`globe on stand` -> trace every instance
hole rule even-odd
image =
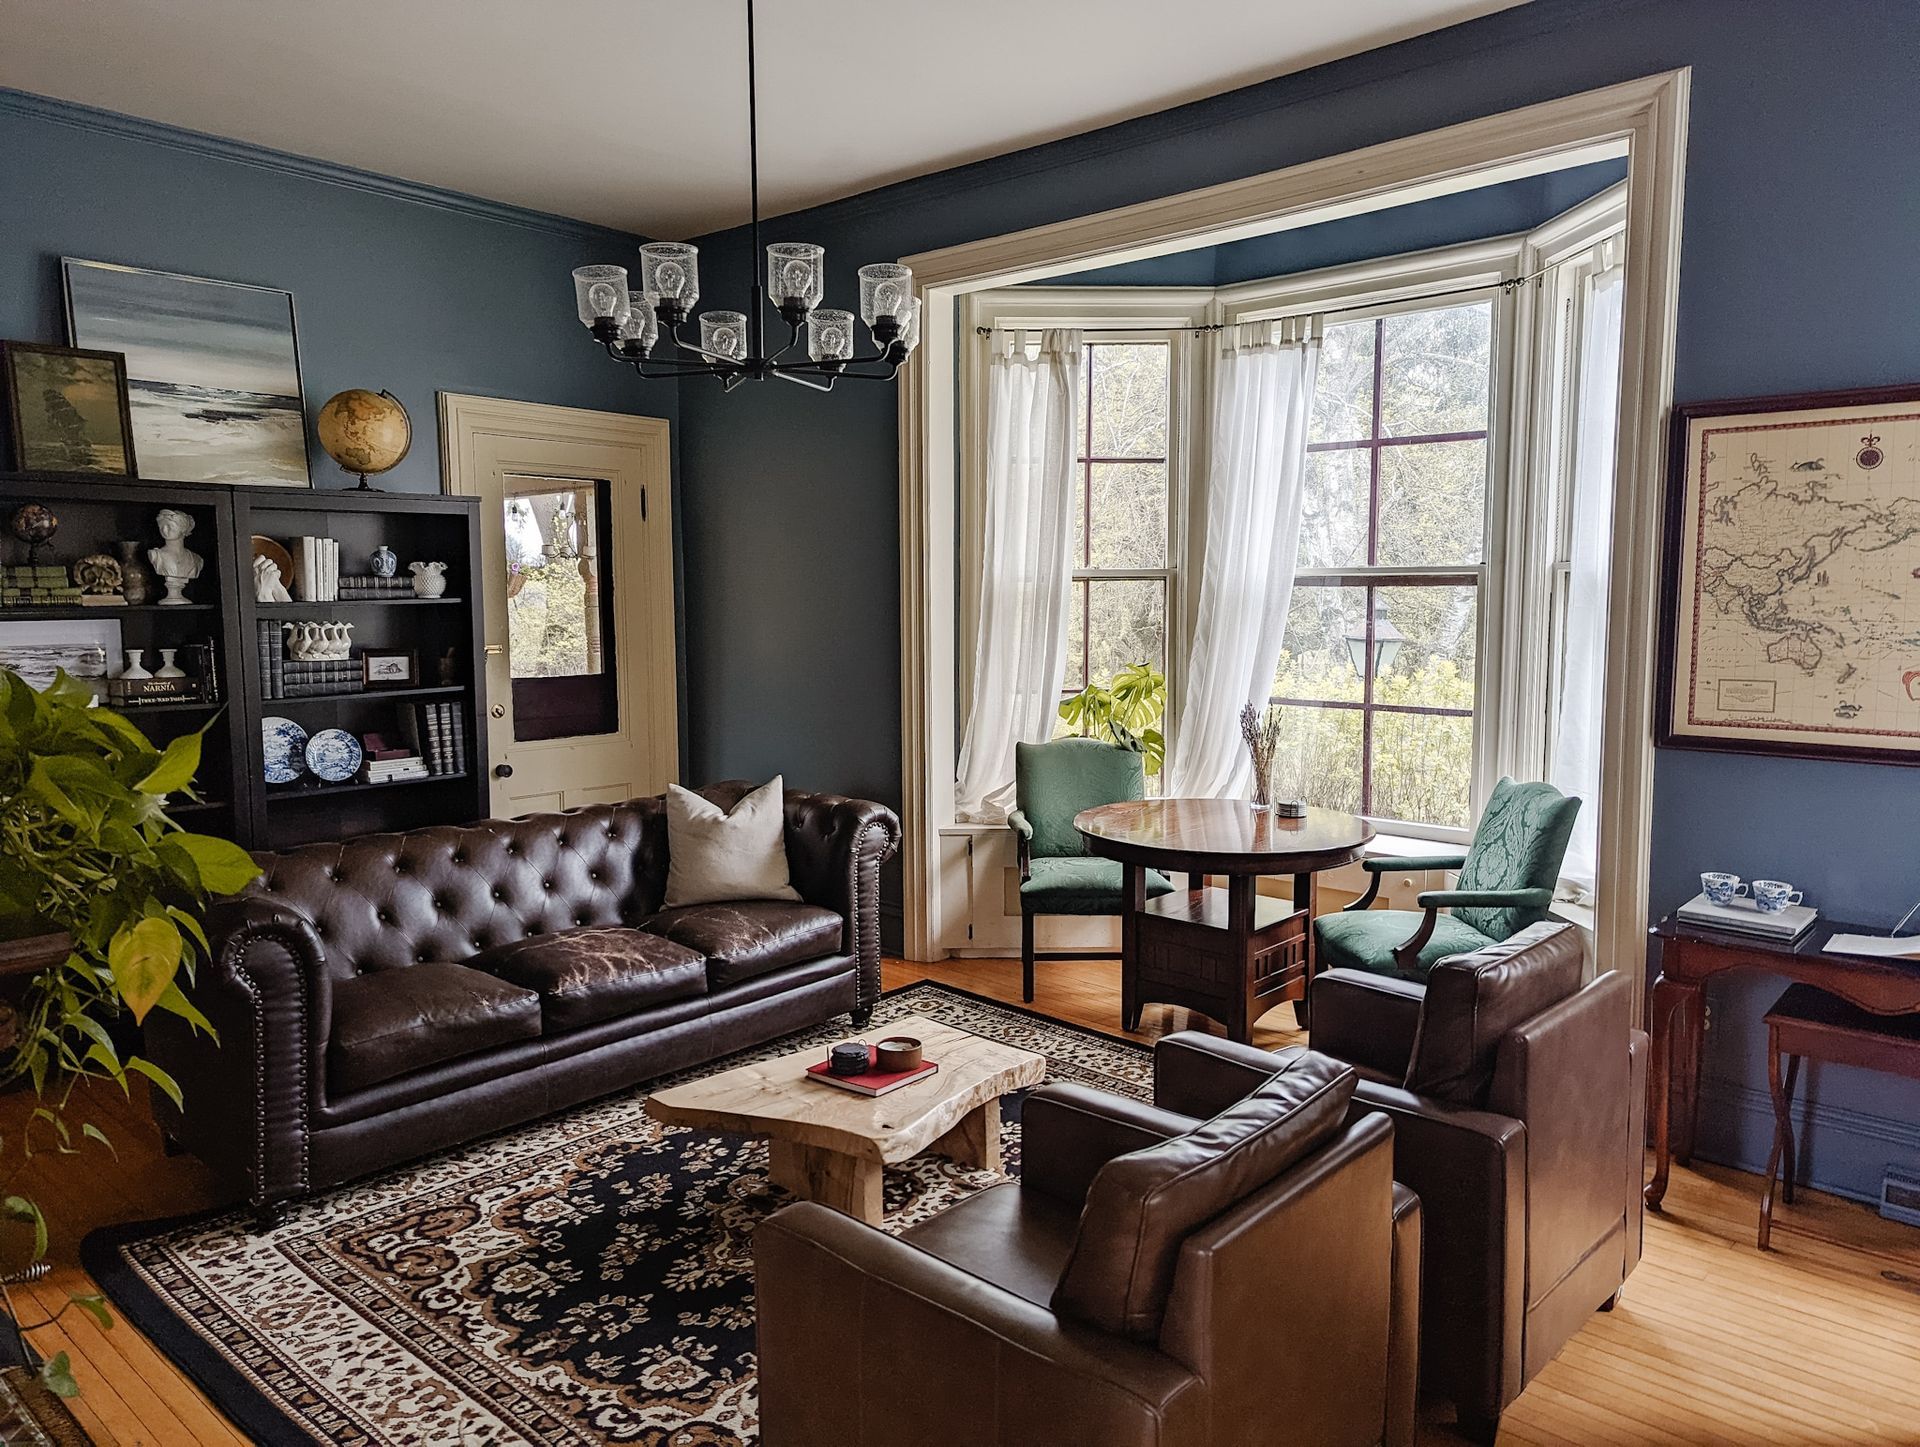
[[[409,453],[412,437],[411,419],[403,405],[388,392],[353,388],[336,394],[321,407],[316,420],[318,437],[324,450],[342,469],[359,477],[359,490],[370,490],[366,478],[392,469]]]

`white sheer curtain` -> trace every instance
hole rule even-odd
[[[1012,805],[1015,742],[1041,742],[1052,736],[1064,677],[1070,596],[1070,558],[1083,342],[1078,330],[1052,329],[1041,332],[1037,357],[1029,357],[1029,332],[994,333],[988,383],[987,483],[978,630],[973,652],[972,699],[957,766],[956,815],[964,821],[1001,823]]]
[[[1240,711],[1249,702],[1265,706],[1281,649],[1299,542],[1308,420],[1323,331],[1319,316],[1229,328],[1214,374],[1211,446],[1204,489],[1205,553],[1186,690],[1168,768],[1168,794],[1187,797],[1227,797],[1247,790],[1249,766],[1240,731]]]
[[[1583,799],[1562,870],[1562,879],[1591,895],[1595,883],[1604,708],[1608,600],[1618,403],[1621,369],[1622,270],[1603,252],[1601,269],[1593,277],[1584,310],[1570,516],[1570,564],[1562,687],[1550,781],[1564,793]]]

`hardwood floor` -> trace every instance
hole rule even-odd
[[[1739,1172],[1676,1169],[1664,1214],[1649,1217],[1646,1254],[1615,1313],[1598,1316],[1525,1393],[1504,1420],[1500,1443],[1547,1447],[1708,1447],[1746,1447],[1750,1444],[1920,1444],[1920,1233],[1890,1225],[1860,1206],[1807,1193],[1775,1219],[1775,1251],[1762,1256],[1754,1247],[1758,1181]],[[52,1310],[71,1292],[94,1289],[78,1263],[77,1242],[94,1226],[190,1212],[213,1202],[210,1180],[197,1162],[163,1157],[143,1101],[102,1092],[94,1116],[116,1143],[117,1160],[90,1146],[82,1157],[37,1157],[26,1179],[53,1216],[51,1275],[14,1295],[24,1311]],[[239,1444],[246,1441],[144,1337],[123,1320],[107,1332],[76,1310],[33,1338],[42,1352],[70,1351],[83,1391],[75,1412],[101,1447]],[[1117,966],[1109,962],[1043,963],[1036,1009],[1118,1036]],[[957,961],[933,966],[887,962],[888,987],[932,978],[1017,1004],[1019,965],[1008,961]],[[1149,1006],[1137,1040],[1184,1028],[1209,1028],[1183,1011]],[[1290,1012],[1281,1009],[1255,1035],[1262,1046],[1294,1043]],[[17,1095],[0,1102],[0,1133],[16,1131],[25,1105]],[[1422,1432],[1424,1444],[1455,1443],[1456,1436],[1438,1421]]]

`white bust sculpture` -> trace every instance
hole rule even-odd
[[[189,601],[185,595],[185,583],[200,576],[204,559],[184,546],[184,540],[195,528],[195,519],[180,510],[164,508],[157,514],[156,524],[163,540],[162,546],[148,550],[147,556],[152,572],[166,583],[166,593],[161,605],[184,605]]]
[[[284,603],[292,601],[281,577],[278,565],[270,557],[256,556],[253,560],[253,570],[256,602]]]

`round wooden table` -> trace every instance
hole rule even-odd
[[[1175,1004],[1199,1011],[1222,1024],[1235,1042],[1250,1043],[1252,1024],[1277,1003],[1305,1000],[1314,968],[1311,921],[1312,875],[1357,860],[1375,832],[1363,818],[1311,807],[1303,818],[1285,818],[1254,809],[1245,800],[1153,799],[1100,806],[1077,814],[1074,823],[1091,852],[1123,865],[1122,966],[1124,1029],[1137,1029],[1145,1002]],[[1188,887],[1149,901],[1145,895],[1145,869],[1186,874]],[[1254,881],[1262,875],[1293,875],[1293,899],[1285,901],[1256,894]],[[1208,876],[1225,876],[1226,889],[1207,886]]]

